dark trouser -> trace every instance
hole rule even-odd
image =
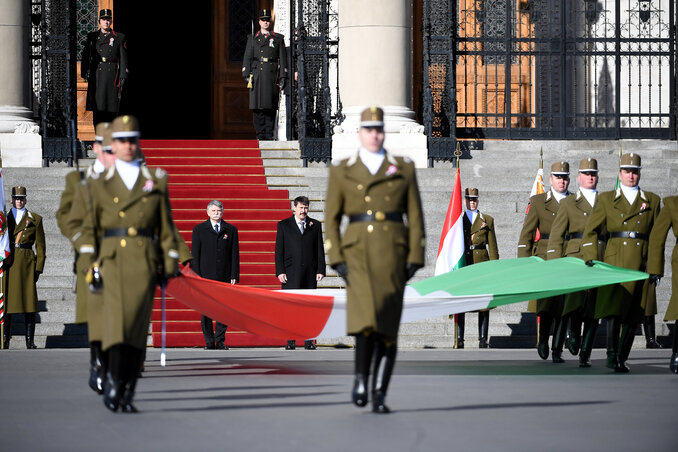
[[[112,122],[118,115],[118,113],[105,111],[93,110],[93,124],[95,128],[97,124],[103,122]]]
[[[225,338],[225,334],[228,326],[217,321],[216,324],[216,328],[213,328],[212,319],[208,317],[203,315],[201,319],[201,325],[206,345],[206,346],[211,348],[215,346],[215,344],[224,344]]]
[[[253,121],[256,134],[258,140],[274,140],[274,126],[277,109],[253,109]]]

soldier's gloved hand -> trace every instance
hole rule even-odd
[[[342,262],[332,265],[332,267],[338,274],[341,277],[347,282],[348,270],[346,263]]]
[[[282,78],[280,82],[280,90],[283,91],[284,91],[287,85],[287,80],[286,78]]]
[[[39,271],[35,271],[34,275],[34,279],[36,283],[37,283],[41,274],[41,272]]]
[[[593,260],[587,260],[585,263],[587,266],[592,267],[594,266]]]
[[[661,275],[654,274],[650,274],[649,281],[650,283],[656,285],[654,286],[658,286],[661,278]]]
[[[408,262],[406,265],[407,277],[408,280],[412,278],[416,272],[424,266],[421,266],[421,265]]]

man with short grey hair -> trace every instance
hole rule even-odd
[[[239,279],[239,245],[237,228],[223,220],[223,204],[217,200],[208,202],[207,209],[208,220],[195,226],[192,233],[192,242],[191,251],[193,256],[192,269],[203,278],[236,284]],[[212,324],[212,319],[203,315],[201,323],[206,345],[204,349],[228,349],[224,343],[227,326],[217,321],[215,331]]]

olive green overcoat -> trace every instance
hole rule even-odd
[[[326,203],[326,237],[325,248],[328,252],[330,265],[345,262],[348,268],[347,299],[347,330],[350,335],[359,334],[362,330],[370,329],[394,341],[397,337],[402,308],[404,287],[407,281],[406,266],[407,262],[424,266],[425,242],[424,221],[414,165],[409,159],[395,157],[386,152],[384,161],[376,174],[372,175],[356,154],[348,159],[333,163],[330,170]],[[381,213],[401,213],[407,216],[407,224],[397,221],[358,221],[350,223],[344,233],[340,235],[340,223],[344,215],[371,214],[377,216]]]
[[[168,176],[162,169],[151,169],[142,164],[135,184],[131,190],[126,187],[114,166],[100,175],[92,175],[89,191],[92,198],[93,215],[86,215],[83,224],[83,233],[76,241],[80,254],[86,254],[98,249],[98,259],[103,281],[103,319],[102,346],[104,350],[120,343],[143,349],[146,345],[155,288],[160,272],[170,276],[176,272],[178,255],[175,234],[176,229],[172,220],[167,190]],[[127,231],[124,235],[106,236],[106,231],[119,230]],[[140,231],[148,231],[149,237]],[[98,247],[93,246],[96,238]]]
[[[671,260],[672,278],[672,295],[664,319],[666,321],[678,320],[678,246],[676,246],[678,242],[678,195],[664,198],[663,203],[663,207],[655,222],[650,236],[648,258],[647,272],[651,274],[664,275],[665,248],[665,244],[669,228],[673,228],[674,239],[674,243]]]
[[[6,314],[21,313],[33,313],[39,311],[35,274],[36,271],[41,273],[44,269],[46,254],[46,245],[42,217],[37,214],[26,209],[18,225],[11,209],[6,213],[11,255],[4,262],[10,261],[5,267],[6,275]],[[31,248],[18,248],[17,244],[25,246],[31,246]],[[32,247],[34,244],[35,252]]]
[[[582,246],[585,261],[598,259],[598,236],[606,231],[610,234],[627,231],[631,231],[649,235],[660,211],[660,199],[656,194],[640,190],[633,204],[629,203],[619,187],[617,190],[601,193],[585,228]],[[612,316],[621,318],[623,322],[632,323],[643,321],[643,316],[656,311],[656,298],[647,294],[654,291],[654,286],[650,285],[648,280],[605,286],[598,289],[595,318],[603,318]],[[648,240],[639,238],[621,238],[609,237],[604,254],[604,262],[613,265],[634,270],[646,271]]]
[[[472,224],[465,212],[463,215],[463,224],[465,248],[465,265],[470,265],[491,260],[496,260],[499,258],[496,237],[494,227],[494,220],[492,216],[479,212]],[[469,249],[473,245],[475,249]],[[485,309],[481,311],[487,311],[490,309]]]
[[[252,87],[249,91],[249,109],[277,109],[278,107],[281,83],[288,78],[287,55],[284,38],[282,34],[271,32],[266,36],[260,31],[253,36],[248,36],[245,52],[243,58],[242,76],[247,82],[252,75]]]

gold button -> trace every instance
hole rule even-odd
[[[126,241],[125,239],[121,239],[120,243],[121,247],[126,247],[127,242]]]
[[[367,229],[368,233],[372,233],[374,228],[373,225],[368,225]]]
[[[357,187],[358,190],[363,190],[364,186],[362,184],[358,184]]]
[[[385,216],[384,212],[378,211],[375,214],[375,219],[378,221],[383,221],[385,220]]]
[[[113,202],[117,204],[118,202],[119,204],[119,199],[117,196],[113,198]]]
[[[371,202],[371,198],[368,194],[367,197],[366,195],[364,199],[365,201],[366,202]]]
[[[373,211],[371,210],[367,210],[367,215],[372,215]]]
[[[130,237],[136,237],[138,233],[137,229],[133,227],[129,227],[127,232]]]
[[[391,197],[390,199],[390,196],[386,195],[388,196],[385,196],[385,201],[388,201],[386,202],[390,201]]]
[[[119,217],[121,218],[125,218],[125,214],[126,215],[124,211],[120,211],[119,213]]]

